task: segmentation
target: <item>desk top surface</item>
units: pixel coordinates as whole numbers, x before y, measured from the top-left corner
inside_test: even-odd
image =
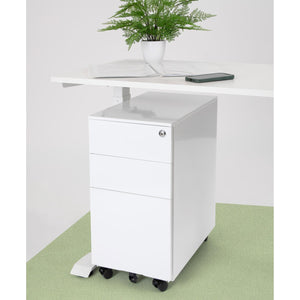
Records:
[[[186,82],[184,77],[159,77],[137,78],[88,78],[88,69],[72,74],[67,74],[60,76],[54,76],[50,78],[52,82],[62,83],[64,87],[75,85],[107,86],[114,87],[125,87],[161,91],[185,92],[192,93],[220,95],[238,95],[273,98],[273,65],[269,64],[220,63],[204,63],[207,70],[207,66],[211,67],[212,72],[217,69],[223,72],[230,73],[235,75],[235,79],[231,80],[203,83],[198,83]]]

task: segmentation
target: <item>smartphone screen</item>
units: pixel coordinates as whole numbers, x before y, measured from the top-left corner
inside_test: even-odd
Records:
[[[189,78],[198,79],[216,79],[225,77],[229,76],[233,76],[231,74],[225,73],[209,73],[211,74],[207,74],[192,76],[188,76]]]

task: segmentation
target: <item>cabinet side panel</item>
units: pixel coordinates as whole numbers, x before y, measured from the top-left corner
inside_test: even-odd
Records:
[[[173,229],[173,281],[215,226],[215,192],[216,146],[217,112],[217,100],[210,103],[204,108],[190,115],[175,126],[174,131],[174,178]]]

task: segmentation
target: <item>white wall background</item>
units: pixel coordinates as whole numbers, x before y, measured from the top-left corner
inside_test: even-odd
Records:
[[[135,45],[129,53],[120,32],[97,33],[97,29],[115,12],[119,4],[119,0],[53,0],[49,1],[27,0],[27,136],[28,140],[27,159],[28,171],[27,178],[27,258],[29,259],[75,222],[89,210],[88,173],[88,144],[87,115],[112,105],[111,90],[107,88],[91,87],[78,87],[62,89],[60,85],[50,82],[50,76],[84,67],[91,63],[99,63],[128,58],[141,58],[140,47]],[[217,202],[263,205],[273,205],[272,166],[273,155],[272,146],[273,131],[272,116],[273,103],[269,99],[246,97],[224,97],[219,98],[218,140]],[[212,32],[186,32],[174,42],[167,45],[166,59],[173,59],[228,62],[273,63],[273,0],[201,0],[196,5],[205,11],[217,14],[217,17],[203,23],[204,27],[211,28]]]

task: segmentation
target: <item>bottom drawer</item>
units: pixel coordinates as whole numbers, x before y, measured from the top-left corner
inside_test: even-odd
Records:
[[[91,233],[92,263],[96,265],[133,273],[141,274],[145,276],[170,281],[171,275],[171,201],[169,200],[106,190],[90,188],[91,206]]]

